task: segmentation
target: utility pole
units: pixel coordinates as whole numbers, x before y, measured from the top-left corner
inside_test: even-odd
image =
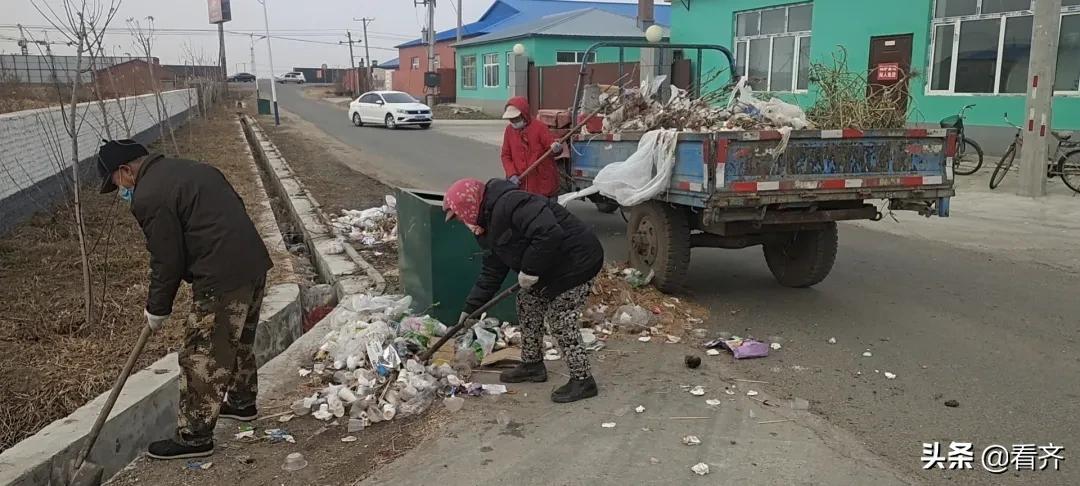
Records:
[[[353,51],[353,46],[354,42],[351,37],[351,31],[347,30],[347,34],[349,50],[350,63],[354,77],[355,77],[354,86],[354,95],[358,95],[360,90],[359,75],[358,71],[356,70],[355,59]],[[343,42],[339,41],[339,45]]]
[[[217,22],[219,39],[219,62],[221,70],[221,77],[223,84],[228,77],[227,72],[227,67],[224,35],[223,22]]]
[[[428,55],[427,72],[436,72],[434,68],[435,53],[436,33],[434,26],[434,20],[436,0],[424,0],[428,8]],[[430,107],[436,105],[436,87],[430,87],[426,89],[429,93],[427,103]]]
[[[367,32],[367,27],[368,23],[372,22],[376,19],[364,17],[359,19],[355,18],[352,20],[364,23],[363,24],[363,42],[365,49],[365,60],[364,65],[366,69],[366,77],[369,83],[373,82],[372,73],[372,69],[368,37]]]
[[[276,83],[274,77],[274,70],[272,56],[272,40],[269,33],[268,8],[267,4],[269,0],[258,0],[262,3],[264,12],[264,24],[268,49],[269,64],[270,70],[270,81],[272,96],[272,102],[275,121],[275,126],[280,125],[280,119],[276,89]]]
[[[255,77],[256,97],[257,103],[260,98],[260,92],[258,82],[258,77],[256,65],[256,61],[254,45],[255,39],[253,34],[249,34],[250,38],[250,58],[252,73]],[[271,84],[273,81],[271,78]]]
[[[1047,138],[1052,127],[1052,106],[1059,39],[1059,23],[1061,16],[1061,0],[1037,0],[1034,7],[1032,46],[1038,47],[1031,49],[1028,72],[1029,82],[1026,103],[1027,124],[1023,132],[1023,148],[1021,152],[1021,158],[1018,195],[1032,197],[1042,197],[1046,195],[1046,186],[1047,162],[1049,147]]]
[[[462,0],[458,0],[457,9],[456,8],[457,20],[456,43],[461,43],[462,39]]]

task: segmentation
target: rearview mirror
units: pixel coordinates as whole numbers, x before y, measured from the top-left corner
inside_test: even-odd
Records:
[[[379,105],[383,105],[384,103],[384,101],[382,100],[376,100],[375,103]]]

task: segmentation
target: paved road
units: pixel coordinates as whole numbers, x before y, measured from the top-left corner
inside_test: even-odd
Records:
[[[1076,438],[1080,437],[1080,303],[1076,296],[1080,278],[1067,270],[1010,258],[1007,253],[983,252],[843,224],[838,259],[830,278],[811,290],[784,289],[773,282],[759,250],[695,250],[689,276],[692,297],[712,309],[712,330],[783,338],[784,349],[769,358],[725,365],[730,372],[771,383],[762,387],[779,396],[796,396],[809,399],[814,411],[855,434],[875,452],[927,481],[972,484],[1033,481],[1032,473],[991,476],[985,472],[920,472],[921,443],[931,441],[974,442],[978,451],[991,444],[1035,443],[1065,445],[1066,459],[1079,450]],[[341,108],[304,98],[292,86],[278,91],[284,107],[360,151],[357,167],[391,175],[398,181],[433,188],[443,187],[459,176],[499,176],[496,147],[436,131],[359,129],[349,126]],[[618,216],[604,216],[582,203],[573,209],[601,234],[609,259],[625,259],[624,227]],[[1066,466],[1063,472],[1039,474],[1038,481],[1053,484],[1080,484],[1080,469]],[[945,400],[958,400],[959,408],[946,408]],[[893,381],[883,377],[884,371],[898,375]]]

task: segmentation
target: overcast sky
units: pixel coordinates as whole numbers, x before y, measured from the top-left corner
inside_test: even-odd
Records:
[[[419,37],[421,25],[426,23],[426,10],[411,0],[268,0],[271,35],[300,40],[273,39],[274,67],[279,74],[294,66],[315,67],[324,63],[330,66],[349,66],[348,45],[335,43],[345,40],[346,29],[352,30],[354,39],[362,38],[362,24],[352,18],[374,17],[368,28],[372,59],[383,62],[398,56],[393,46]],[[167,64],[182,63],[187,45],[208,64],[216,64],[218,45],[216,26],[208,23],[207,0],[121,0],[119,13],[109,28],[114,31],[107,38],[106,54],[136,53],[125,20],[129,18],[143,19],[153,15],[158,30],[153,54]],[[42,27],[49,24],[34,7],[34,1],[59,7],[63,0],[0,0],[0,53],[18,53],[16,24],[35,27],[28,29],[34,38],[43,39]],[[235,32],[262,32],[264,28],[262,6],[257,0],[231,0],[233,20],[225,24],[225,30]],[[226,48],[229,71],[250,70],[250,41],[248,36],[226,34]],[[437,1],[436,30],[444,30],[456,26],[455,1]],[[490,6],[493,0],[463,0],[463,22],[473,22]],[[269,73],[265,41],[257,41],[255,54],[260,75]],[[363,44],[354,45],[357,62],[363,57]],[[53,52],[67,55],[73,49],[56,45]],[[198,31],[175,32],[176,29],[198,29]],[[56,40],[59,36],[53,31],[48,37]],[[31,47],[31,53],[37,53],[37,48]],[[109,0],[95,0],[105,4]]]

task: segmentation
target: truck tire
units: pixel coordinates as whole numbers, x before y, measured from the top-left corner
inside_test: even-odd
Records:
[[[830,222],[826,228],[818,230],[807,230],[777,234],[763,245],[763,251],[768,266],[778,283],[786,287],[799,288],[807,288],[823,281],[830,272],[834,264],[838,245],[838,230],[835,222]]]
[[[628,236],[629,259],[631,266],[645,273],[654,271],[653,285],[663,292],[672,293],[681,291],[684,285],[690,257],[690,232],[688,216],[686,211],[658,201],[651,201],[632,208],[627,232]]]

